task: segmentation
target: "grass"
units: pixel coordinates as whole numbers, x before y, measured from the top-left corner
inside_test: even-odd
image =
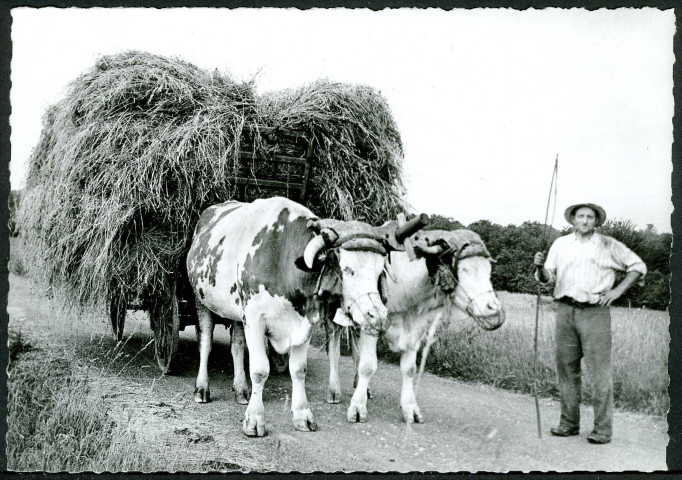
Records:
[[[54,349],[37,349],[21,333],[10,331],[10,356],[8,390],[7,466],[9,470],[18,471],[44,470],[49,472],[66,471],[72,472],[91,471],[128,471],[153,470],[154,458],[137,450],[135,434],[127,429],[126,424],[116,424],[108,417],[103,400],[89,394],[87,378],[79,372],[76,363],[67,352]]]
[[[158,437],[153,425],[145,422],[140,430],[140,416],[134,413],[137,405],[149,405],[154,399],[153,388],[159,377],[140,367],[150,363],[141,356],[149,351],[149,338],[142,335],[138,338],[128,337],[125,342],[113,343],[108,325],[101,311],[89,311],[76,316],[62,309],[59,301],[47,297],[28,279],[12,275],[10,281],[10,318],[8,336],[9,363],[8,376],[6,455],[8,471],[81,472],[147,472],[188,471],[197,467],[197,457],[184,457],[186,445],[182,442],[168,443],[168,437]],[[221,460],[222,451],[216,451],[216,457],[199,458],[201,469],[234,470],[236,464]],[[134,392],[135,397],[121,401],[120,397]]]
[[[451,376],[465,381],[481,383],[522,393],[533,393],[533,343],[535,312],[535,296],[502,292],[498,295],[504,306],[507,317],[506,323],[499,329],[490,333],[478,328],[471,319],[464,317],[442,324],[437,342],[433,345],[427,359],[426,370],[440,375]],[[651,415],[665,416],[669,407],[668,386],[669,317],[667,312],[639,309],[611,308],[613,333],[612,354],[615,404],[619,407]],[[538,342],[538,393],[545,397],[556,397],[558,393],[554,367],[554,306],[550,299],[542,298]],[[379,340],[379,358],[390,363],[399,363],[399,355],[389,350],[385,342]],[[582,400],[586,403],[590,403],[589,379],[584,376]],[[317,329],[313,341],[318,346],[324,343],[324,329]],[[344,354],[349,353],[344,341]]]

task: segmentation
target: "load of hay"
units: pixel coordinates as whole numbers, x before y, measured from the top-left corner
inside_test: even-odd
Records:
[[[70,84],[64,99],[47,110],[39,143],[31,156],[25,196],[19,215],[20,229],[27,242],[34,277],[60,289],[72,305],[83,306],[100,303],[115,292],[127,298],[155,298],[181,268],[198,215],[206,206],[241,196],[233,179],[250,173],[256,181],[269,170],[240,157],[241,151],[288,154],[295,145],[284,142],[278,132],[297,130],[312,141],[311,168],[305,204],[319,216],[363,220],[377,224],[404,209],[401,174],[402,148],[399,133],[385,100],[372,88],[320,82],[295,90],[256,95],[253,82],[239,82],[217,71],[206,72],[185,61],[136,52],[101,57],[92,68]],[[282,192],[258,188],[253,196],[268,197]],[[270,174],[281,175],[274,163]]]

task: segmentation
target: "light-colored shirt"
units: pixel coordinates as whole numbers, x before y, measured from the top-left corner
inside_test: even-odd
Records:
[[[615,281],[615,271],[622,271],[628,272],[635,271],[642,274],[638,282],[642,286],[647,269],[642,259],[622,243],[610,237],[595,232],[586,242],[581,242],[574,233],[560,237],[551,246],[544,266],[550,277],[546,283],[555,283],[554,296],[557,299],[568,296],[579,302],[597,303],[599,299],[599,294],[611,290]],[[534,277],[539,280],[537,270]]]

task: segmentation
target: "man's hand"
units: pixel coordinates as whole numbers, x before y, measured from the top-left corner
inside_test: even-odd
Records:
[[[617,300],[623,293],[617,289],[613,289],[606,292],[601,293],[598,303],[600,305],[609,307],[613,301]]]
[[[635,270],[627,273],[622,282],[614,288],[600,294],[599,305],[605,306],[609,306],[616,300],[622,296],[631,286],[637,282],[641,274]]]
[[[549,280],[549,275],[547,271],[544,267],[545,259],[545,255],[541,252],[537,252],[534,257],[534,264],[537,270],[537,275],[538,279],[541,283],[545,283]]]

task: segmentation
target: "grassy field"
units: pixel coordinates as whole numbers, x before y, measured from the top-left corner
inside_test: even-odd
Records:
[[[450,376],[466,381],[477,382],[524,393],[533,393],[533,342],[536,296],[500,292],[499,297],[505,308],[506,322],[500,329],[490,332],[482,330],[470,319],[463,317],[441,325],[437,342],[432,346],[427,360],[426,369],[433,373]],[[667,312],[641,309],[612,308],[614,399],[618,407],[664,417],[669,407],[668,386],[669,317]],[[541,309],[538,340],[538,391],[543,397],[556,396],[558,392],[554,370],[554,345],[553,330],[555,305],[548,297],[541,300]],[[398,364],[399,356],[390,351],[380,339],[378,356],[385,361]],[[585,403],[590,403],[589,380],[584,380],[582,398]],[[324,330],[318,329],[312,344],[319,346],[324,344]],[[345,354],[349,352],[348,346],[344,345]]]
[[[42,470],[49,471],[96,471],[136,471],[153,469],[154,458],[137,450],[135,446],[138,442],[134,433],[128,430],[126,425],[114,423],[107,415],[102,399],[89,395],[88,379],[78,371],[78,364],[68,352],[47,348],[37,349],[19,333],[10,331],[10,357],[8,391],[7,465],[9,470],[20,471]]]

